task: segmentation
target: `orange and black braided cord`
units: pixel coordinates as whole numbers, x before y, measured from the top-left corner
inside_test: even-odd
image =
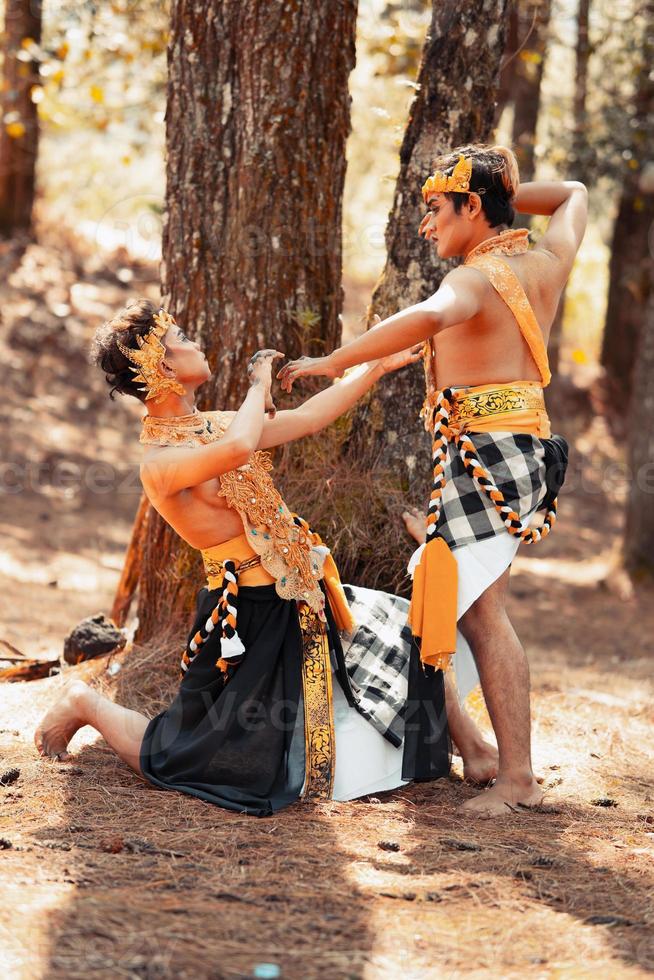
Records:
[[[223,563],[223,573],[222,592],[216,605],[205,622],[192,638],[182,656],[181,663],[181,676],[183,677],[202,646],[217,627],[220,631],[221,655],[216,662],[216,666],[226,675],[231,676],[235,667],[242,661],[245,651],[237,631],[238,607],[238,593],[239,573],[260,563],[260,557],[256,555],[237,566],[236,561],[227,559]]]
[[[481,462],[472,440],[463,432],[452,433],[449,428],[449,418],[452,405],[452,389],[446,388],[437,393],[437,399],[432,418],[433,434],[432,450],[433,480],[427,515],[427,543],[433,538],[440,516],[443,489],[445,485],[444,473],[449,440],[452,439],[460,455],[466,471],[478,488],[490,499],[508,531],[528,544],[539,541],[549,533],[556,520],[557,500],[553,501],[540,528],[532,528],[524,525],[516,511],[507,503],[503,494]]]

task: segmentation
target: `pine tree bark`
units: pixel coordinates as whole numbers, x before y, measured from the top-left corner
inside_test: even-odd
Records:
[[[374,291],[369,312],[369,322],[375,313],[384,318],[433,294],[453,263],[440,260],[432,246],[416,234],[424,210],[421,185],[432,170],[435,156],[460,143],[488,140],[493,124],[499,71],[507,26],[507,0],[493,0],[481,6],[474,0],[434,2],[432,19],[419,70],[417,94],[412,106],[400,153],[401,166],[386,232],[387,258],[383,273]],[[348,579],[392,590],[400,589],[406,560],[386,527],[397,527],[399,514],[387,513],[382,521],[374,509],[387,508],[399,489],[406,505],[411,499],[422,506],[427,498],[430,470],[430,443],[418,416],[424,396],[422,365],[416,365],[385,377],[356,415],[348,451],[356,466],[364,468],[371,495],[380,487],[387,488],[374,507],[367,498],[368,509],[359,519],[382,529],[370,537],[377,542],[371,553],[349,570]]]
[[[577,37],[575,53],[575,87],[573,105],[573,124],[572,159],[568,178],[585,182],[584,163],[587,158],[588,148],[586,103],[588,80],[588,65],[590,53],[589,32],[590,0],[579,0],[577,15]],[[550,331],[548,354],[552,375],[556,378],[559,371],[567,286],[567,281],[560,296],[556,314]]]
[[[513,83],[514,115],[512,131],[512,145],[518,161],[521,179],[526,182],[533,179],[535,168],[535,153],[536,131],[540,106],[541,85],[545,62],[551,6],[550,0],[532,0],[527,4],[520,4],[520,34],[525,37],[524,44],[518,55]]]
[[[642,183],[643,166],[654,161],[654,140],[650,123],[654,113],[654,74],[650,71],[654,58],[654,3],[649,2],[642,8],[645,18],[640,63],[633,69],[639,71],[632,124],[632,141],[629,160],[625,172],[619,207],[614,227],[609,272],[609,292],[601,358],[601,362],[606,370],[609,390],[613,398],[624,399],[624,393],[631,390],[633,369],[643,320],[652,260],[651,228],[654,224],[654,194]]]
[[[198,404],[201,409],[236,408],[246,389],[245,361],[258,348],[275,347],[292,357],[333,348],[340,340],[341,284],[341,212],[345,167],[345,145],[350,126],[349,73],[355,62],[356,0],[289,3],[285,0],[173,0],[168,58],[169,75],[166,112],[167,186],[162,249],[162,302],[185,327],[190,336],[201,341],[212,370],[212,378],[201,390]],[[203,578],[199,553],[188,547],[150,507],[143,542],[143,560],[139,586],[137,642],[144,642],[167,626],[179,630],[192,617],[196,592]]]
[[[35,192],[35,176],[39,136],[37,108],[30,96],[30,88],[39,81],[39,65],[37,61],[19,59],[28,49],[21,43],[28,38],[39,44],[41,39],[42,13],[42,0],[6,0],[5,7],[3,78],[0,88],[0,210],[0,235],[8,237],[19,231],[33,232],[32,214]]]
[[[650,575],[654,574],[654,275],[650,275],[649,292],[642,324],[639,348],[634,371],[634,382],[629,431],[629,462],[631,474],[631,484],[627,507],[625,542],[625,565],[632,571],[646,570]]]
[[[499,82],[497,92],[493,125],[493,129],[498,128],[504,108],[513,101],[514,83],[517,69],[520,45],[520,5],[519,0],[510,0],[507,13],[508,19],[505,45],[499,75]]]
[[[517,3],[518,11],[519,48],[517,55],[513,83],[513,116],[511,144],[518,162],[521,182],[534,180],[536,132],[540,107],[541,86],[545,63],[551,7],[551,0],[530,0],[526,3]],[[533,216],[516,212],[513,227],[531,228]]]

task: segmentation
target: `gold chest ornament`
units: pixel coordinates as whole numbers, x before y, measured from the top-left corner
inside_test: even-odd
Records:
[[[220,487],[218,494],[241,516],[249,545],[260,556],[262,566],[276,581],[276,591],[281,598],[305,601],[324,622],[325,597],[319,584],[327,549],[313,546],[305,530],[297,524],[271,478],[272,462],[270,452],[256,450],[245,465],[218,476]],[[196,408],[192,414],[170,418],[144,417],[140,441],[145,444],[163,445],[203,445],[222,439],[230,423],[227,413],[216,411],[201,412]]]

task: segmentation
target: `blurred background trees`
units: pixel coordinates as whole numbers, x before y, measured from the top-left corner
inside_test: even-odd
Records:
[[[0,113],[3,124],[0,128],[0,235],[9,236],[21,230],[31,231],[35,186],[35,171],[38,149],[39,127],[35,100],[31,97],[33,83],[38,71],[36,56],[42,28],[42,11],[41,0],[7,0],[5,14],[4,35],[3,82],[0,94]]]

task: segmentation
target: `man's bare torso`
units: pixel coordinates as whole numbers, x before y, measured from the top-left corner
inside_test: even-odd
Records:
[[[220,490],[220,482],[218,478],[213,478],[194,487],[186,489],[174,495],[157,498],[149,497],[151,504],[163,518],[192,547],[198,549],[212,547],[243,533],[244,529],[242,521],[238,513],[227,505],[225,498],[218,495]],[[164,451],[164,447],[148,446],[144,456],[144,460]],[[224,413],[233,418],[234,412]]]
[[[433,340],[436,362],[436,382],[439,388],[460,385],[476,385],[523,380],[540,381],[540,374],[513,314],[483,273],[471,267],[463,267],[466,275],[477,277],[478,282],[483,281],[484,297],[481,313],[440,333]],[[501,256],[517,275],[530,302],[547,344],[563,286],[560,263],[551,253],[537,247],[524,254],[512,256]]]

